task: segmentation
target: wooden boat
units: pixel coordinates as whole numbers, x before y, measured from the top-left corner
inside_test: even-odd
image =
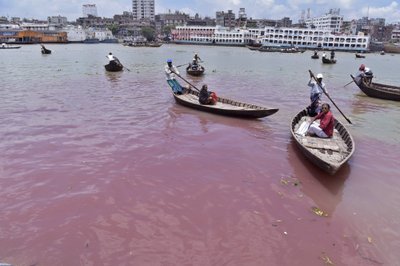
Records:
[[[47,49],[42,45],[41,53],[44,54],[51,54],[51,50]]]
[[[350,75],[361,91],[363,91],[367,96],[375,98],[383,99],[387,100],[400,101],[400,87],[371,82],[370,84],[366,79],[362,78],[358,83],[354,76]]]
[[[203,75],[203,74],[205,70],[206,69],[202,66],[200,65],[199,64],[197,68],[192,68],[192,66],[190,63],[186,69],[187,73],[188,74],[194,76],[199,76]]]
[[[319,55],[316,53],[315,53],[310,57],[313,59],[319,59]]]
[[[110,72],[115,72],[122,71],[123,69],[123,65],[118,61],[119,62],[115,61],[110,61],[109,64],[105,65],[105,69]]]
[[[336,63],[336,59],[331,59],[324,57],[322,57],[322,63],[327,64],[335,64]]]
[[[260,49],[261,47],[262,46],[258,46],[246,45],[247,48],[251,50],[256,50],[256,51]]]
[[[353,138],[345,127],[339,121],[335,119],[334,132],[332,138],[323,138],[308,136],[303,136],[303,134],[296,133],[301,126],[308,126],[309,117],[306,109],[296,115],[291,122],[291,132],[296,144],[304,155],[313,163],[330,174],[335,174],[341,167],[344,164],[348,161],[355,151],[355,144]]]
[[[258,50],[258,51],[263,52],[281,52],[281,48],[277,47],[261,46]]]
[[[364,55],[357,53],[355,55],[356,58],[365,58],[365,55]]]
[[[20,46],[13,46],[3,43],[0,45],[0,49],[18,49],[22,47]]]
[[[400,43],[384,43],[384,52],[389,53],[400,53]]]
[[[252,104],[245,103],[228,99],[226,98],[218,97],[218,102],[214,105],[203,105],[199,103],[199,92],[191,89],[190,89],[184,94],[177,94],[173,93],[175,99],[178,104],[195,109],[216,114],[235,117],[248,118],[260,118],[268,116],[275,113],[280,109],[274,108],[269,108]]]

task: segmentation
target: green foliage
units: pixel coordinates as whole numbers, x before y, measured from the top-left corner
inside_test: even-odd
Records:
[[[141,32],[142,36],[146,38],[148,42],[154,41],[156,37],[156,33],[154,28],[150,27],[143,27],[141,30]]]

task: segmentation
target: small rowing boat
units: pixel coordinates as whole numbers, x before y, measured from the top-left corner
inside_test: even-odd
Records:
[[[123,70],[123,66],[119,61],[113,60],[114,61],[110,61],[109,64],[105,65],[105,69],[110,72],[116,72],[121,71]]]
[[[306,109],[300,112],[292,119],[291,126],[291,133],[295,142],[305,156],[313,163],[328,173],[333,175],[340,169],[342,165],[348,161],[355,151],[355,144],[353,138],[343,124],[335,119],[335,123],[333,136],[330,138],[322,138],[310,136],[304,136],[309,126],[309,122],[310,118],[307,113]]]
[[[354,76],[350,75],[351,76],[353,80],[360,89],[362,91],[368,96],[370,97],[383,99],[387,100],[400,101],[400,87],[389,85],[382,84],[373,82],[369,82],[369,80],[365,78],[361,78],[358,83],[357,80]]]
[[[245,103],[228,99],[222,97],[218,97],[216,105],[204,105],[199,103],[199,92],[191,89],[186,89],[186,92],[183,94],[177,94],[173,93],[176,102],[184,106],[203,111],[227,116],[247,118],[260,118],[268,116],[275,113],[280,109],[274,108],[269,108],[252,104]]]
[[[336,59],[331,59],[324,57],[322,57],[322,63],[327,64],[335,64],[336,63]]]

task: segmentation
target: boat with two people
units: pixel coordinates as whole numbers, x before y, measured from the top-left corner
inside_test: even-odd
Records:
[[[224,97],[217,96],[213,102],[213,104],[204,104],[200,103],[200,90],[177,73],[173,73],[186,82],[189,86],[182,88],[182,93],[176,93],[172,90],[173,95],[177,103],[183,106],[198,110],[215,114],[233,117],[246,118],[252,118],[252,119],[265,117],[275,113],[280,109],[274,108],[270,108],[258,105],[243,102],[229,99]],[[170,86],[172,85],[168,83]]]
[[[290,130],[294,141],[304,156],[321,169],[332,175],[336,173],[351,157],[355,150],[355,144],[353,139],[346,127],[338,120],[334,118],[334,125],[333,136],[329,138],[322,138],[315,136],[307,136],[306,133],[310,125],[311,118],[308,114],[307,109],[304,109],[294,116],[291,122]]]
[[[186,69],[187,74],[191,75],[192,76],[202,76],[205,70],[204,66],[200,65],[200,62],[202,62],[201,58],[199,57],[197,53],[195,53],[191,63],[189,63]]]

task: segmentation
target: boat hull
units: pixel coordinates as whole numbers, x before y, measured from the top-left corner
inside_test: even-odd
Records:
[[[120,64],[110,62],[110,63],[104,66],[106,70],[106,71],[113,72],[118,72],[123,70],[123,66]]]
[[[368,81],[362,78],[358,84],[356,80],[351,74],[352,78],[361,91],[365,93],[367,96],[380,99],[396,101],[400,101],[400,87],[371,82],[372,83],[368,83]]]
[[[322,63],[327,64],[335,64],[336,63],[336,59],[331,59],[324,57],[322,57]]]
[[[302,136],[296,133],[297,129],[302,122],[309,118],[308,117],[307,110],[302,110],[292,119],[291,126],[291,131],[292,137],[303,155],[319,168],[332,175],[334,175],[352,156],[355,150],[354,140],[346,128],[339,121],[335,119],[334,134],[332,138],[326,138],[328,139],[306,136]]]
[[[173,94],[174,97],[177,103],[187,107],[206,112],[227,116],[245,118],[260,118],[268,116],[275,113],[280,109],[272,108],[268,108],[251,104],[249,104],[232,100],[226,98],[218,97],[218,102],[214,105],[206,105],[200,104],[198,100],[199,92],[190,89],[187,93],[183,94]]]

